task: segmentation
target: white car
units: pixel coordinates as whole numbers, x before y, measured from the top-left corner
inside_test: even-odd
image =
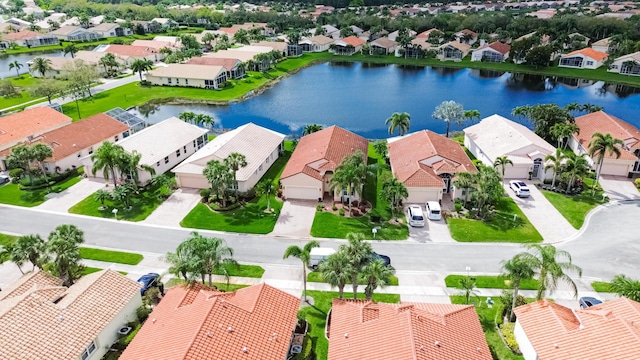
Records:
[[[425,225],[425,220],[423,212],[421,206],[417,205],[412,205],[408,207],[407,212],[407,216],[409,220],[409,225],[415,227],[424,227]]]
[[[512,180],[508,183],[510,187],[518,197],[525,198],[530,196],[530,191],[527,185],[527,184],[522,181],[518,180]]]

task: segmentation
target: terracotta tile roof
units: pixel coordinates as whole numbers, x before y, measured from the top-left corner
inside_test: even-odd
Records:
[[[159,50],[163,48],[167,48],[171,49],[175,48],[175,47],[174,43],[168,41],[146,40],[142,40],[138,39],[140,40],[136,40],[130,45],[134,46],[138,46],[147,47]]]
[[[347,156],[352,154],[357,150],[361,150],[366,157],[368,150],[368,142],[365,138],[336,126],[332,126],[301,138],[283,172],[281,178],[282,179],[298,174],[303,173],[320,180],[326,171],[333,171],[342,161]]]
[[[479,37],[478,36],[478,34],[468,29],[464,29],[455,34],[457,34],[470,35],[475,38]]]
[[[232,36],[236,34],[235,33],[241,29],[242,28],[234,27],[221,27],[216,31],[220,32],[225,33]]]
[[[162,301],[154,310],[137,335],[121,356],[120,360],[158,359],[285,359],[288,352],[291,334],[295,326],[300,300],[294,296],[263,283],[229,293],[223,293],[203,289],[199,287],[191,288],[180,286],[171,288]],[[185,302],[184,298],[190,298],[190,302]]]
[[[342,38],[342,42],[346,43],[355,47],[360,46],[366,43],[366,41],[355,36],[350,36],[343,39]]]
[[[333,299],[329,329],[329,360],[358,359],[372,359],[425,360],[429,359],[448,360],[473,360],[477,359],[488,360],[492,358],[478,317],[473,306],[465,305],[414,303],[386,304],[360,300]]]
[[[12,32],[8,34],[2,36],[3,41],[4,40],[13,41],[29,39],[38,37],[43,35],[35,31],[27,30],[21,30],[18,32]]]
[[[437,28],[433,28],[422,32],[416,36],[416,38],[420,38],[427,39],[428,41],[430,34],[434,31],[438,31],[438,29]]]
[[[205,65],[218,66],[222,66],[226,71],[230,71],[238,65],[241,64],[241,61],[237,59],[218,58],[204,57],[194,57],[186,62],[186,64]]]
[[[540,360],[560,359],[564,360],[593,359],[636,359],[640,353],[640,303],[624,298],[619,298],[582,310],[572,310],[561,305],[544,300],[517,307],[515,311],[518,320],[537,355]]]
[[[71,118],[57,111],[45,106],[23,111],[2,117],[0,117],[0,149],[3,149],[20,141],[24,141],[29,136],[34,135],[38,135],[64,125],[71,123]]]
[[[112,53],[117,55],[135,57],[145,57],[153,54],[158,53],[158,49],[147,46],[122,45],[110,44],[106,49],[105,52]]]
[[[135,300],[140,304],[139,284],[114,271],[104,270],[84,277],[68,288],[59,286],[43,288],[51,284],[46,280],[41,289],[33,288],[24,294],[6,299],[0,301],[0,347],[3,359],[77,359],[85,349],[125,307]],[[108,344],[98,344],[103,347]]]
[[[621,149],[621,159],[634,160],[638,158],[633,154],[633,149],[640,149],[640,130],[634,126],[614,116],[608,114],[603,111],[595,112],[575,118],[575,122],[580,130],[578,134],[573,135],[583,147],[588,152],[588,147],[594,133],[598,132],[604,134],[609,134],[613,137],[624,141],[631,151],[625,149]],[[616,158],[612,155],[606,154],[605,158]]]
[[[377,39],[371,43],[372,47],[374,45],[387,49],[392,49],[398,46],[397,42],[396,42],[385,37],[384,37]]]
[[[389,139],[388,143],[390,163],[395,176],[408,187],[443,187],[443,181],[438,175],[444,173],[454,174],[458,172],[475,172],[476,169],[471,160],[459,144],[443,136],[428,130],[423,130],[405,136]]]
[[[23,276],[8,287],[4,288],[0,293],[0,300],[4,300],[22,295],[29,291],[36,289],[39,289],[51,287],[58,287],[62,285],[62,281],[58,278],[43,271],[34,271]]]
[[[43,143],[49,145],[53,151],[53,156],[45,161],[52,162],[61,160],[71,155],[97,144],[121,134],[129,129],[129,126],[105,114],[97,114],[87,118],[45,133],[28,142],[31,144],[38,143]],[[0,152],[0,156],[9,154],[11,149],[6,149]]]
[[[316,43],[320,45],[325,45],[330,44],[334,42],[334,39],[331,38],[323,35],[318,35],[310,37],[309,36],[308,40],[314,43]]]
[[[569,57],[578,54],[584,55],[597,61],[601,61],[607,58],[608,54],[607,53],[598,51],[591,48],[583,48],[585,49],[577,50],[567,54],[563,54],[562,57]]]
[[[510,51],[510,45],[501,43],[502,42],[495,41],[495,42],[488,44],[486,44],[478,48],[477,50],[481,50],[486,48],[490,48],[504,55]]]

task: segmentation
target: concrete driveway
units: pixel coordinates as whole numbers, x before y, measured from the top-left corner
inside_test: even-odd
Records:
[[[36,208],[64,213],[68,213],[69,208],[83,200],[100,189],[110,189],[105,187],[105,180],[101,179],[94,179],[86,178],[71,187],[59,193],[51,193],[46,195],[47,200]]]
[[[636,188],[634,184],[634,180],[629,178],[616,176],[606,175],[602,175],[599,180],[602,187],[611,200],[635,200],[640,199],[640,192]]]
[[[431,242],[456,242],[451,236],[449,231],[448,226],[445,220],[433,221],[427,219],[424,227],[415,227],[409,226],[409,239],[420,243]]]
[[[310,236],[311,227],[315,216],[317,202],[313,201],[295,200],[287,200],[284,203],[274,229],[270,234],[273,236],[287,236],[306,237]]]
[[[542,236],[545,242],[555,242],[563,240],[575,235],[577,231],[544,196],[538,189],[532,181],[526,180],[522,180],[528,185],[531,195],[527,198],[518,198],[515,194],[509,187],[508,181],[505,181],[504,188],[507,194],[512,198],[532,224]]]
[[[190,189],[182,188],[177,190],[143,221],[144,223],[165,226],[170,226],[179,227],[182,220],[196,205],[201,199],[198,189]]]

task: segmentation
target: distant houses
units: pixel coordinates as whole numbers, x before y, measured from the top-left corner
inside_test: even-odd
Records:
[[[354,36],[350,36],[336,41],[330,46],[330,52],[337,55],[347,55],[349,56],[361,50],[366,41]]]
[[[161,67],[148,71],[146,77],[147,81],[154,85],[189,87],[194,87],[210,89],[220,89],[223,83],[227,82],[227,70],[222,66],[206,66],[194,64],[170,64],[165,67]]]
[[[37,47],[54,45],[58,45],[59,41],[57,37],[50,34],[42,34],[38,32],[23,29],[17,32],[11,32],[2,36],[2,40],[0,43],[0,48],[8,49],[11,42],[19,46],[30,47]]]
[[[621,56],[615,59],[609,68],[608,71],[626,75],[640,76],[640,51],[634,53]]]
[[[48,34],[56,36],[59,40],[72,41],[92,41],[96,40],[100,38],[100,34],[90,31],[79,26],[63,26],[58,29],[51,32]]]
[[[477,49],[472,52],[471,61],[494,62],[504,62],[509,56],[510,49],[510,45],[499,42],[498,41],[489,44],[485,44],[481,46]]]
[[[439,46],[437,52],[437,58],[443,61],[460,61],[467,56],[471,49],[471,45],[465,43],[461,43],[456,41],[452,41]]]
[[[558,67],[566,67],[582,69],[596,69],[603,65],[604,61],[608,58],[608,53],[598,51],[591,48],[585,48],[583,49],[574,51],[570,53],[561,55],[560,61]]]

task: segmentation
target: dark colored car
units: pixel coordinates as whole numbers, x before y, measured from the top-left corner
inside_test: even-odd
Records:
[[[0,175],[0,185],[4,185],[2,184],[8,183],[10,182],[10,178],[8,176],[4,175]]]
[[[592,306],[597,305],[602,303],[602,301],[596,298],[592,297],[581,297],[579,300],[580,307],[581,309],[585,309]]]
[[[153,287],[157,287],[162,295],[164,292],[164,286],[160,279],[160,275],[156,273],[149,273],[142,276],[137,281],[141,286],[140,294],[144,295],[147,290]]]
[[[375,260],[379,259],[383,261],[386,266],[390,266],[391,265],[391,261],[389,256],[379,254],[374,252],[373,255],[374,260]]]

